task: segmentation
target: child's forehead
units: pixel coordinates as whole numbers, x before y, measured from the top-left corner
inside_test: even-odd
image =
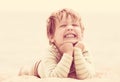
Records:
[[[66,22],[70,21],[75,22],[79,20],[80,22],[81,18],[78,14],[78,13],[71,11],[69,11],[65,10],[67,11],[62,11],[58,12],[54,15],[57,15],[55,16],[56,20],[60,21],[59,22],[63,21],[61,22]]]
[[[79,18],[78,17],[74,17],[70,15],[66,16],[67,15],[64,15],[58,19],[58,22],[61,23],[79,23]]]
[[[72,18],[63,18],[63,19],[58,22],[61,23],[77,23],[79,21]]]

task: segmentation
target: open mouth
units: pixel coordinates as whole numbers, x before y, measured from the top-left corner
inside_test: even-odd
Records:
[[[77,34],[73,33],[67,33],[69,34],[65,34],[64,37],[64,41],[73,43],[73,45],[76,44],[77,40],[78,42],[78,38]]]
[[[71,34],[67,34],[63,37],[66,38],[76,38],[78,36],[75,34],[69,33]]]

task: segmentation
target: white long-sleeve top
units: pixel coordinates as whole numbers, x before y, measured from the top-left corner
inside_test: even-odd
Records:
[[[41,61],[38,66],[34,66],[39,68],[37,68],[37,72],[35,70],[34,73],[36,73],[42,78],[51,77],[69,78],[85,79],[93,77],[95,73],[94,67],[92,63],[93,63],[91,57],[88,53],[88,51],[86,51],[82,52],[81,49],[80,49],[76,47],[74,47],[74,54],[73,58],[71,55],[65,53],[62,55],[60,54],[58,50],[55,46],[56,45],[51,45],[46,56]],[[35,67],[34,69],[36,69]]]

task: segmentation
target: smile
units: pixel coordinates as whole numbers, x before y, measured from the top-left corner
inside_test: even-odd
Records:
[[[78,37],[74,34],[67,34],[63,37],[66,38],[75,38]]]

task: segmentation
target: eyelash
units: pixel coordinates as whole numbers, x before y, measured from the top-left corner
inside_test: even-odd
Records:
[[[66,27],[67,25],[68,24],[64,24],[59,27]]]
[[[72,26],[80,26],[77,24],[72,24]]]
[[[59,27],[66,27],[67,25],[68,24],[64,24]],[[72,24],[72,26],[73,26],[75,27],[80,25],[76,24]]]

